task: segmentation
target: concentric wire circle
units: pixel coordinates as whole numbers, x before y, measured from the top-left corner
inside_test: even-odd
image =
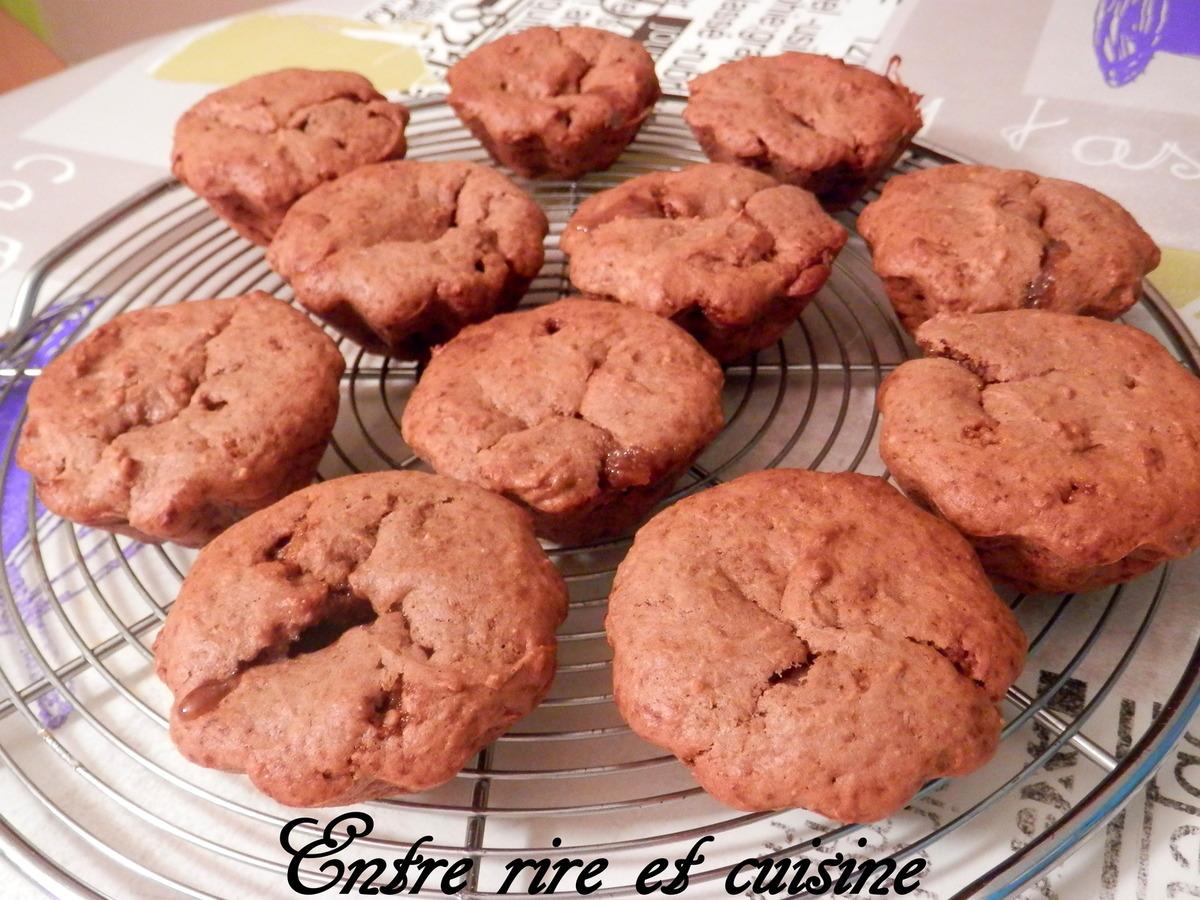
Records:
[[[62,345],[124,310],[261,289],[290,300],[290,291],[261,257],[175,182],[152,186],[67,241],[41,264],[26,285],[20,302],[40,313],[8,344],[0,407],[9,417],[0,463],[0,549],[6,562],[0,581],[0,781],[18,797],[21,821],[0,823],[0,849],[22,869],[61,896],[215,896],[283,894],[289,858],[279,845],[279,830],[296,814],[255,793],[242,777],[197,769],[177,757],[165,732],[169,696],[153,676],[152,641],[195,554],[173,546],[147,546],[68,523],[44,511],[12,459],[28,382]],[[1145,781],[1197,706],[1196,633],[1175,639],[1175,657],[1155,652],[1154,666],[1176,666],[1175,691],[1126,747],[1087,732],[1131,668],[1146,664],[1146,641],[1161,645],[1162,607],[1177,603],[1166,566],[1135,583],[1083,597],[1008,597],[1031,639],[1030,665],[1009,697],[1002,749],[993,764],[965,779],[928,785],[907,811],[875,826],[831,826],[802,811],[742,815],[708,799],[673,758],[635,738],[614,710],[603,622],[607,590],[628,538],[548,549],[571,586],[571,613],[560,635],[560,666],[550,698],[447,785],[429,793],[366,804],[376,828],[355,841],[350,856],[398,857],[425,835],[424,854],[477,861],[468,895],[496,894],[514,857],[605,857],[611,865],[598,896],[633,894],[633,876],[652,857],[681,857],[699,837],[716,836],[691,878],[693,892],[718,894],[733,862],[751,855],[845,852],[925,856],[944,885],[974,894],[1021,883],[1072,846]],[[875,393],[884,376],[911,353],[856,237],[842,254],[827,287],[777,346],[726,370],[726,426],[667,502],[756,469],[787,466],[886,474],[877,455]],[[399,415],[419,372],[414,365],[372,355],[339,338],[347,363],[339,420],[320,477],[419,465],[399,434]],[[547,303],[570,290],[557,235],[582,198],[638,174],[702,159],[672,100],[666,100],[616,167],[574,183],[527,183],[552,222],[545,265],[525,303]],[[1086,762],[1092,790],[1014,851],[990,839],[1026,785],[1066,752]],[[443,103],[433,99],[414,104],[409,158],[487,158]],[[1200,370],[1200,352],[1167,305],[1152,291],[1130,319],[1158,337],[1194,370]],[[918,148],[897,169],[947,164],[945,155]],[[332,814],[297,827],[294,834],[314,840]],[[314,885],[329,879],[312,860],[296,873]],[[1084,679],[1091,692],[1081,703],[1062,701]],[[966,859],[954,846],[991,846]]]

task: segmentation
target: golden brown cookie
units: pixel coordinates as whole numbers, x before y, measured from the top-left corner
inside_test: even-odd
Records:
[[[363,167],[308,194],[290,210],[269,249],[268,261],[291,285],[301,303],[370,351],[415,359],[426,355],[430,346],[446,341],[464,326],[515,306],[541,267],[544,258],[543,239],[548,229],[547,219],[534,200],[498,171],[474,163],[397,161]]]
[[[810,192],[779,183],[769,176],[736,166],[709,163],[674,172],[653,172],[587,198],[569,221],[561,237],[561,247],[570,258],[570,280],[582,291],[619,300],[674,320],[691,332],[710,353],[723,362],[735,360],[777,341],[829,277],[833,260],[848,238],[845,229],[825,213]]]
[[[192,301],[124,313],[107,322],[49,364],[29,389],[28,412],[17,454],[18,464],[32,475],[41,501],[52,511],[81,524],[108,529],[146,541],[169,541],[199,547],[245,514],[268,505],[312,481],[336,420],[343,359],[332,340],[303,314],[262,291],[236,298]]]
[[[710,160],[748,166],[814,192],[829,209],[844,208],[860,196],[899,158],[923,123],[917,105],[920,98],[895,79],[821,55],[791,52],[776,56],[743,58],[723,65],[690,81],[690,98],[683,115]]]
[[[1159,264],[1159,249],[1128,212],[1110,198],[1081,184],[1038,176],[1030,172],[981,166],[949,165],[898,176],[887,182],[879,199],[864,208],[857,226],[871,248],[873,264],[903,325],[912,332],[924,321],[937,315],[1033,308],[1114,319],[1140,298],[1142,278]]]
[[[640,43],[620,35],[591,27],[573,26],[559,29],[535,27],[498,38],[471,52],[450,69],[447,78],[451,91],[447,102],[496,161],[527,177],[549,176],[568,179],[611,166],[638,131],[660,94],[653,61]]]
[[[676,503],[643,526],[615,578],[606,627],[613,654],[614,693],[619,709],[637,734],[680,757],[708,793],[741,810],[803,807],[841,821],[868,822],[894,813],[930,779],[969,773],[993,756],[1002,721],[995,706],[1024,665],[1025,638],[1009,609],[993,592],[969,545],[948,525],[913,505],[880,479],[848,473],[774,470],[753,473]]]
[[[722,370],[685,331],[658,316],[610,302],[576,298],[499,316],[466,330],[436,351],[404,409],[402,433],[415,452],[441,473],[481,485],[529,506],[538,534],[565,543],[581,543],[622,532],[645,517],[722,427]]]
[[[461,482],[424,473],[390,472],[352,476],[316,484],[241,522],[205,548],[195,562],[155,644],[156,672],[172,692],[171,737],[184,755],[199,765],[247,774],[260,790],[282,803],[297,806],[337,805],[430,788],[449,779],[478,751],[536,706],[548,689],[555,670],[555,630],[566,614],[566,587],[533,536],[526,514],[503,498]]]
[[[173,174],[202,198],[241,235],[260,245],[268,244],[291,204],[315,187],[367,163],[402,158],[407,150],[404,133],[410,113],[403,105],[389,102],[364,77],[352,72],[285,69],[252,77],[211,94],[189,109],[176,124],[172,157]]]
[[[1022,589],[1061,592],[1088,590],[1135,577],[1200,545],[1200,382],[1152,338],[1135,328],[1093,319],[1043,311],[1023,310],[933,319],[918,330],[917,339],[930,358],[906,362],[885,380],[877,401],[884,418],[879,451],[887,465],[909,496],[939,513],[972,541],[989,573]]]

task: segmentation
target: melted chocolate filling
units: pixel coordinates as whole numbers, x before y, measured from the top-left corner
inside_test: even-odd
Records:
[[[191,720],[212,711],[235,689],[242,674],[252,668],[316,652],[330,646],[351,629],[371,624],[379,617],[369,601],[346,588],[341,588],[331,593],[327,601],[327,606],[319,620],[299,633],[294,639],[285,643],[268,646],[252,659],[239,665],[235,674],[228,678],[206,682],[188,692],[178,704],[178,716],[184,720]]]

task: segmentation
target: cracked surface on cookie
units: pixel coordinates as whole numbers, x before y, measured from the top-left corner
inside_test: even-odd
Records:
[[[555,668],[555,630],[566,614],[566,588],[534,538],[525,514],[501,497],[439,476],[389,472],[348,477],[312,486],[247,519],[213,542],[195,562],[155,646],[157,672],[174,694],[170,733],[184,755],[201,765],[246,773],[263,792],[290,805],[331,805],[426,789],[451,778],[474,753],[534,707],[549,687]]]
[[[542,266],[547,219],[535,202],[501,173],[473,163],[399,161],[366,166],[314,191],[293,206],[267,252],[271,265],[290,282],[302,304],[371,350],[409,357],[422,355],[430,345],[447,340],[463,326],[515,305]]]
[[[684,760],[707,791],[734,807],[753,811],[801,806],[842,821],[872,821],[894,812],[931,778],[969,772],[989,759],[997,742],[1001,719],[994,705],[1021,670],[1026,642],[1010,611],[993,593],[968,544],[943,522],[913,506],[879,478],[773,469],[745,476],[677,503],[642,527],[615,580],[606,627],[614,655],[614,688],[619,709],[636,732]]]
[[[791,52],[771,57],[749,57],[724,64],[688,83],[690,98],[683,115],[711,160],[748,166],[813,191],[832,207],[844,206],[864,191],[892,164],[922,125],[916,95],[896,81],[825,56]]]
[[[903,324],[912,332],[926,319],[937,315],[1033,308],[1113,319],[1133,305],[1141,295],[1141,278],[1159,264],[1159,249],[1128,212],[1110,198],[1077,183],[1038,176],[1029,172],[978,166],[953,165],[897,176],[886,184],[879,199],[866,207],[859,219],[859,229],[871,247],[873,263]]]
[[[120,531],[143,539],[199,546],[248,511],[259,509],[312,480],[334,424],[344,360],[331,340],[302,314],[263,292],[238,298],[192,301],[119,315],[64,352],[36,380],[29,393],[29,411],[18,450],[18,463],[34,477],[39,496],[50,509],[76,522]]]
[[[1134,328],[1088,318],[1033,310],[938,318],[924,324],[916,334],[929,359],[906,362],[884,381],[878,400],[882,412],[881,457],[908,493],[939,512],[975,542],[985,566],[992,574],[1023,588],[1062,592],[1092,588],[1133,577],[1200,544],[1200,383],[1150,336]]]
[[[733,166],[710,163],[675,172],[646,174],[588,198],[569,220],[560,242],[570,259],[570,279],[581,291],[610,297],[680,322],[723,361],[738,355],[726,348],[739,334],[753,332],[783,309],[789,322],[828,279],[833,259],[848,238],[844,228],[823,212],[813,196],[800,188],[779,184],[768,176]],[[776,333],[759,343],[763,347],[779,337]]]
[[[403,105],[388,102],[365,78],[352,72],[286,69],[256,76],[209,95],[187,111],[176,125],[172,162],[173,173],[206,201],[245,237],[261,245],[269,242],[291,204],[315,187],[367,163],[403,157],[406,151],[404,132],[410,114]]]
[[[487,43],[454,65],[448,73],[449,103],[496,160],[527,176],[552,174],[567,178],[610,165],[632,138],[660,95],[652,59],[638,41],[590,27],[534,27]]]
[[[720,397],[723,378],[719,366],[688,335],[672,323],[636,309],[593,299],[571,299],[498,317],[468,329],[437,351],[404,409],[403,434],[415,452],[441,472],[515,497],[547,516],[584,515],[610,497],[676,477],[722,428]]]

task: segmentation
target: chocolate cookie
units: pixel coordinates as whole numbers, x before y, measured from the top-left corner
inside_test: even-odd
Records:
[[[912,332],[924,321],[937,315],[1034,308],[1113,319],[1133,305],[1141,294],[1141,278],[1159,264],[1159,249],[1126,210],[1111,199],[1078,183],[1042,177],[1026,171],[951,164],[889,179],[879,199],[866,207],[858,219],[858,228],[871,247],[873,264],[903,325]]]
[[[439,472],[477,484],[519,500],[532,509],[537,533],[561,542],[579,543],[620,532],[645,517],[723,425],[720,397],[723,378],[719,366],[682,329],[647,312],[593,299],[571,299],[501,316],[469,328],[436,352],[404,409],[402,428],[406,442]]]
[[[945,523],[918,509],[880,479],[847,473],[773,470],[749,474],[686,499],[659,514],[640,530],[615,579],[606,625],[612,656],[616,705],[636,733],[680,757],[708,793],[741,810],[803,807],[841,821],[866,822],[886,817],[904,805],[929,779],[972,772],[992,757],[1002,724],[996,705],[1023,666],[1025,638],[1010,611],[992,591],[969,545]]]
[[[145,541],[169,541],[199,547],[248,512],[260,509],[312,481],[335,422],[344,361],[333,342],[304,315],[263,292],[235,298],[195,301],[119,314],[50,363],[32,385],[16,461],[33,477],[40,500],[52,511],[80,524],[112,530]]]
[[[1200,383],[1147,334],[1127,326],[1046,311],[1022,310],[932,319],[919,329],[916,338],[931,358],[904,363],[884,381],[877,401],[884,418],[879,451],[908,495],[942,515],[973,542],[985,567],[994,576],[1025,590],[1082,591],[1129,579],[1200,546]]]
[[[733,166],[708,163],[673,172],[656,172],[638,177],[588,198],[570,219],[561,237],[561,247],[570,257],[570,279],[583,292],[610,297],[675,320],[693,334],[720,361],[731,361],[776,342],[829,277],[832,261],[848,238],[845,229],[825,213],[812,195],[800,188],[776,183],[770,176]]]
[[[792,52],[770,57],[748,57],[727,63],[690,81],[684,117],[710,160],[748,166],[814,192],[829,209],[843,208],[862,195],[899,158],[923,123],[917,105],[920,98],[897,80],[826,56]]]
[[[185,757],[200,765],[247,774],[258,788],[280,802],[295,806],[339,805],[432,787],[451,778],[473,755],[533,708],[547,692],[555,670],[555,630],[566,614],[566,586],[535,540],[526,515],[510,502],[470,485],[420,472],[384,472],[346,477],[314,485],[243,521],[210,544],[196,560],[155,644],[156,672],[172,692],[171,737]]]
[[[567,179],[610,167],[636,134],[660,95],[652,58],[637,41],[599,29],[577,26],[561,28],[536,27],[502,37],[471,52],[448,71],[449,104],[495,160],[526,177],[550,176]]]
[[[399,161],[366,166],[311,192],[291,208],[268,251],[268,261],[291,284],[300,302],[370,351],[411,358],[423,356],[431,345],[446,341],[464,326],[515,306],[542,265],[548,224],[544,213],[530,197],[499,172],[472,163]]]
[[[286,69],[256,76],[210,94],[188,110],[176,124],[172,157],[172,173],[200,196],[241,235],[260,245],[268,244],[291,204],[315,187],[367,163],[402,158],[407,150],[404,133],[410,115],[403,105],[388,102],[365,78],[352,72]]]

